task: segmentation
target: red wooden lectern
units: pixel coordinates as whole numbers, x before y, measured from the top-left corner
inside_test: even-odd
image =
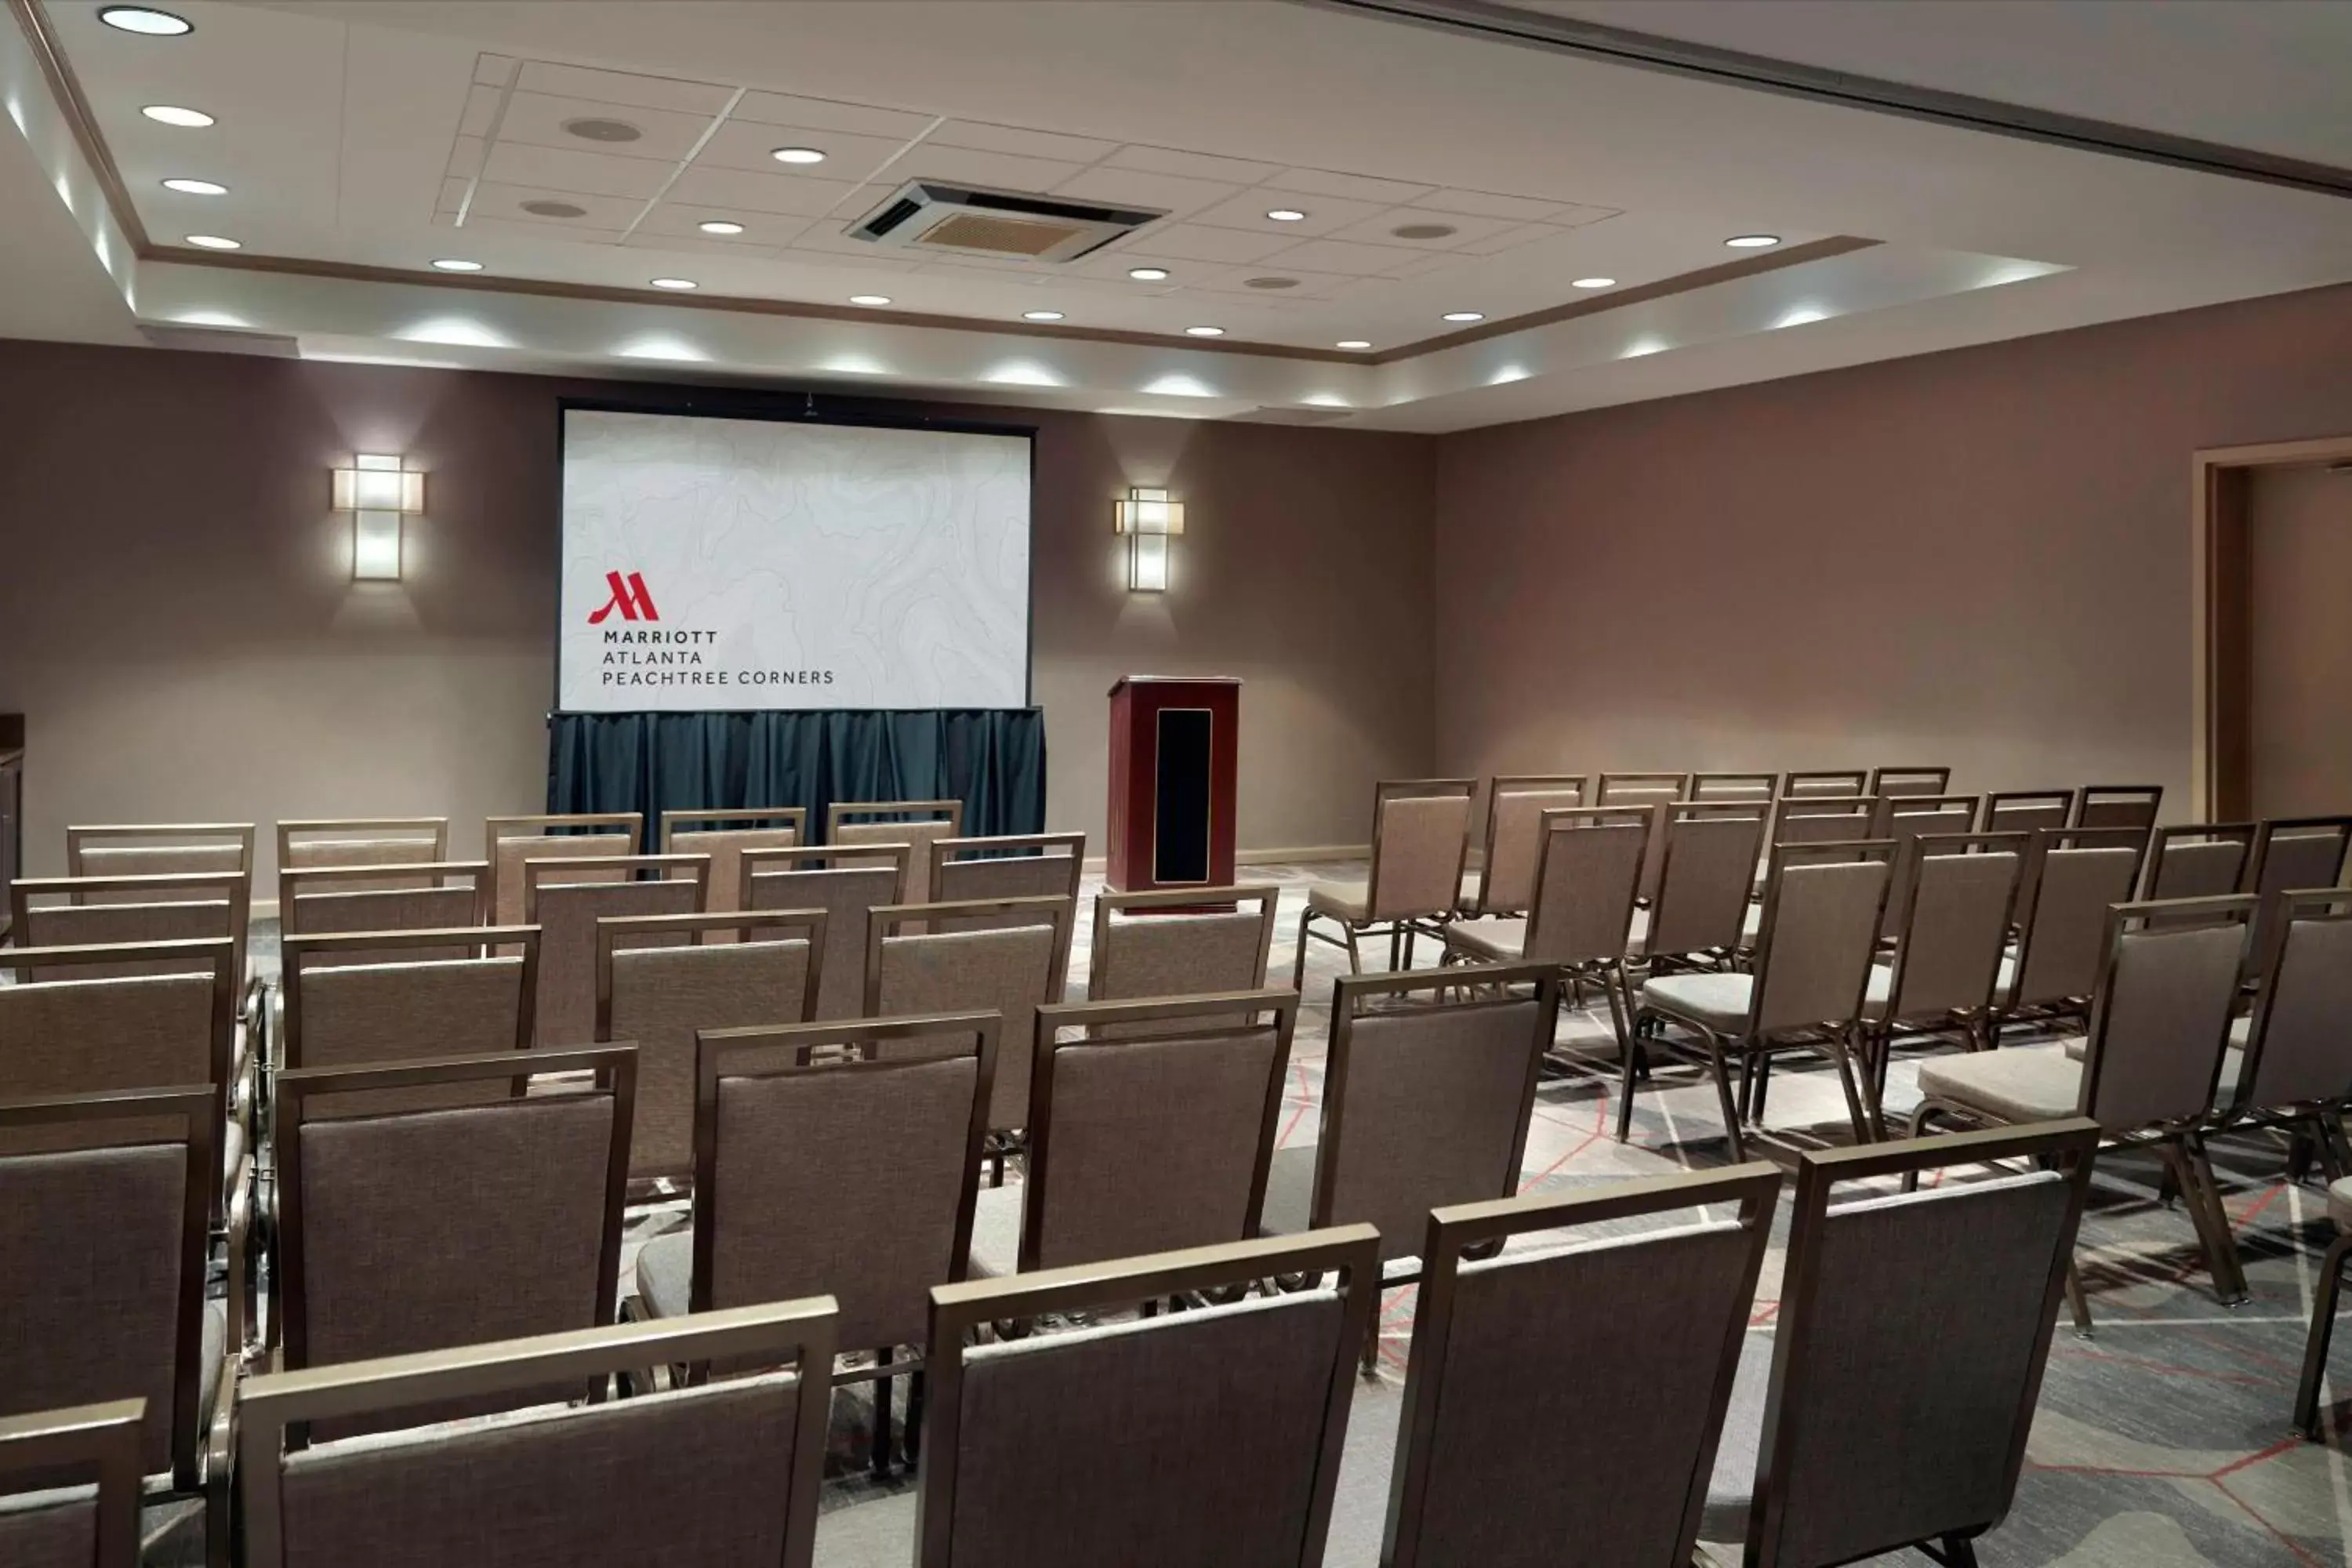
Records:
[[[1231,884],[1234,872],[1238,702],[1241,682],[1235,678],[1169,678],[1129,675],[1109,689],[1111,705],[1107,882],[1116,891]]]

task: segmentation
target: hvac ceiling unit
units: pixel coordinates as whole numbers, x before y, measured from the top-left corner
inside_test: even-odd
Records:
[[[1165,215],[1163,211],[1069,201],[1039,195],[1000,191],[918,179],[902,185],[848,233],[860,240],[913,250],[1057,263],[1079,258]]]

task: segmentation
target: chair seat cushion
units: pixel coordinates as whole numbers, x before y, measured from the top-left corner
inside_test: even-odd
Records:
[[[1639,1006],[1726,1035],[1744,1031],[1749,1015],[1754,982],[1751,974],[1697,973],[1663,975],[1645,982],[1639,992]]]
[[[1524,950],[1528,921],[1520,918],[1490,918],[1454,922],[1445,929],[1449,944],[1469,951],[1480,956],[1503,961],[1518,960]]]
[[[1308,1229],[1316,1168],[1317,1145],[1309,1144],[1276,1150],[1270,1160],[1265,1197],[1261,1210],[1260,1233],[1273,1236],[1302,1234]]]
[[[689,1309],[693,1246],[692,1229],[679,1229],[654,1238],[641,1247],[636,1258],[636,1287],[641,1302],[650,1317],[669,1318],[686,1315]]]
[[[2075,1115],[2082,1084],[2083,1067],[2056,1049],[2011,1047],[1923,1063],[1917,1075],[1920,1093],[2013,1124],[2067,1118]]]
[[[1745,1336],[1722,1428],[1698,1531],[1699,1540],[1722,1543],[1739,1543],[1745,1541],[1754,1495],[1774,1343],[1771,1332],[1751,1331]]]
[[[1018,1273],[1024,1187],[1020,1184],[982,1188],[978,1193],[970,1253],[971,1277],[1000,1278]]]
[[[2328,1210],[2331,1220],[2339,1230],[2352,1231],[2352,1175],[2332,1182],[2326,1194]]]
[[[1464,913],[1476,913],[1479,909],[1479,900],[1483,886],[1483,874],[1475,869],[1465,872],[1457,900],[1457,909]]]
[[[1369,889],[1367,884],[1359,882],[1316,882],[1309,885],[1307,904],[1313,911],[1347,921],[1365,921],[1369,917]]]

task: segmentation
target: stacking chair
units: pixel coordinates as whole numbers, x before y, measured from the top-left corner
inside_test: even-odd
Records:
[[[1879,799],[1875,796],[1826,794],[1809,796],[1782,796],[1773,816],[1772,839],[1773,847],[1867,841],[1878,816]]]
[[[160,942],[225,938],[232,942],[232,973],[236,987],[234,1049],[238,1082],[242,1084],[262,1029],[264,989],[249,961],[250,875],[242,870],[110,872],[58,879],[19,879],[12,885],[12,940],[22,945],[48,947]]]
[[[1544,814],[1553,809],[1583,807],[1588,779],[1580,775],[1497,775],[1490,781],[1480,868],[1465,873],[1459,907],[1466,916],[1524,916],[1533,900]]]
[[[1379,1298],[1374,1236],[1360,1225],[1291,1240],[1238,1242],[1016,1278],[940,1286],[932,1290],[929,1352],[932,1390],[923,1417],[918,1568],[1020,1563],[1024,1568],[1097,1568],[1104,1563],[1239,1564],[1311,1568],[1322,1563],[1352,1392],[1350,1365]],[[1276,1276],[1334,1276],[1337,1286],[1124,1322],[1089,1332],[1048,1333],[982,1345],[970,1342],[982,1324],[1120,1311],[1176,1295],[1225,1296]]]
[[[517,1067],[509,1052],[359,1068],[288,1070],[278,1076],[274,1140],[278,1205],[274,1370],[296,1370],[611,1323],[614,1319],[636,1053],[626,1046],[534,1053],[533,1070],[588,1075],[570,1082],[541,1081],[529,1096],[446,1108],[312,1116],[319,1099],[366,1100],[468,1083],[508,1089]]]
[[[2228,896],[2243,889],[2258,826],[2252,823],[2176,825],[2157,828],[2151,837],[2141,898],[2149,900]]]
[[[841,802],[831,805],[827,813],[826,843],[837,847],[898,844],[911,847],[905,871],[906,882],[897,901],[919,903],[932,900],[929,846],[940,839],[961,837],[963,805],[961,800],[934,800],[856,803]],[[845,866],[860,863],[845,858],[837,863]]]
[[[448,818],[443,817],[280,820],[276,826],[277,867],[281,875],[290,869],[372,867],[399,868],[399,871],[387,871],[382,887],[415,886],[408,868],[448,859]]]
[[[1027,1125],[1032,1052],[1038,1007],[1063,997],[1076,904],[1069,897],[1037,897],[877,907],[870,910],[864,968],[866,1016],[994,1011],[1004,1020],[994,1067],[988,1126],[1003,1134]]]
[[[524,865],[531,859],[601,858],[637,855],[644,818],[637,812],[502,816],[486,818],[484,858],[491,867],[491,920],[501,926],[525,923]]]
[[[2087,1186],[2097,1128],[2084,1120],[1800,1155],[1780,1305],[1767,1353],[1758,1334],[1739,1366],[1698,1533],[1706,1541],[1745,1542],[1745,1563],[1762,1568],[1826,1568],[1917,1547],[1941,1563],[1975,1568],[1974,1540],[2001,1522],[2013,1501]],[[1831,1201],[1841,1184],[2004,1159],[2022,1160],[2041,1168],[1990,1180],[1946,1183],[1929,1191]]]
[[[1664,807],[1663,847],[1648,856],[1656,869],[1647,925],[1640,925],[1632,945],[1654,973],[1664,973],[1668,965],[1718,965],[1732,959],[1754,934],[1748,926],[1750,895],[1764,840],[1766,807],[1753,803],[1678,804]]]
[[[930,901],[942,903],[1035,897],[1077,897],[1087,837],[1081,832],[938,838],[929,845],[930,866],[928,882]]]
[[[1738,803],[1768,806],[1780,793],[1781,775],[1777,773],[1697,773],[1693,774],[1687,798],[1694,803]]]
[[[522,1051],[531,1041],[540,935],[534,927],[491,927],[463,930],[373,932],[288,937],[282,948],[283,1033],[281,1067],[288,1069],[345,1068]],[[507,1097],[505,1083],[488,1079],[441,1084],[424,1089],[381,1092],[312,1104],[313,1117],[336,1107],[384,1109],[475,1103]]]
[[[2074,807],[2074,791],[2069,790],[1994,792],[1987,795],[1982,830],[1989,833],[2029,833],[2039,828],[2063,829],[2070,825]]]
[[[145,1400],[133,1398],[0,1417],[0,1559],[18,1568],[137,1568],[141,1560],[140,1434],[145,1419]]]
[[[745,850],[795,847],[807,842],[806,808],[794,806],[699,811],[665,810],[659,819],[658,852],[663,855],[703,855],[710,859],[705,909],[715,913],[747,909],[743,854]],[[712,937],[723,936],[724,928],[713,928]]]
[[[2134,828],[2145,831],[2153,827],[2158,820],[2163,792],[2162,786],[2144,785],[2117,786],[2088,785],[2079,790],[2074,826],[2079,828]]]
[[[820,1297],[663,1322],[607,1327],[250,1379],[239,1396],[238,1467],[247,1568],[392,1568],[392,1564],[490,1563],[541,1568],[593,1563],[688,1563],[703,1568],[810,1568],[829,1401],[803,1395],[808,1374],[833,1361],[832,1301]],[[316,1444],[297,1454],[303,1432],[332,1420],[393,1429],[456,1405],[509,1408],[543,1402],[548,1388],[599,1387],[632,1367],[669,1361],[744,1360],[793,1370],[680,1392],[667,1398],[609,1401],[554,1412],[530,1411],[460,1428],[388,1431],[362,1442]]]
[[[1556,1028],[1560,977],[1551,965],[1524,963],[1340,978],[1336,984],[1317,1143],[1280,1151],[1271,1162],[1262,1220],[1265,1234],[1288,1235],[1360,1222],[1378,1227],[1383,1265],[1415,1257],[1432,1208],[1509,1196],[1517,1190],[1539,1073]]]
[[[1752,972],[1654,974],[1637,993],[1636,1026],[1673,1024],[1697,1035],[1715,1083],[1734,1159],[1746,1158],[1740,1109],[1735,1106],[1727,1066],[1732,1055],[1740,1061],[1743,1094],[1759,1122],[1770,1055],[1797,1047],[1822,1051],[1835,1062],[1857,1142],[1874,1135],[1854,1073],[1853,1056],[1864,1015],[1864,998],[1891,876],[1892,844],[1874,841],[1850,844],[1781,845],[1773,851]],[[1636,1058],[1646,1048],[1637,1031]]]
[[[1309,938],[1346,948],[1351,973],[1360,973],[1360,937],[1386,933],[1391,941],[1391,969],[1411,966],[1411,937],[1419,931],[1433,934],[1455,914],[1466,852],[1468,815],[1475,780],[1382,781],[1376,785],[1370,868],[1366,883],[1313,881],[1300,919],[1293,985],[1302,984]],[[1339,939],[1312,929],[1318,919],[1339,926]]]
[[[904,843],[867,847],[849,858],[825,847],[746,850],[742,857],[748,910],[757,911],[817,910],[825,915],[818,990],[813,1018],[826,1020],[856,1018],[864,1013],[866,952],[871,910],[908,902],[910,847]]]
[[[1770,1231],[1780,1173],[1760,1162],[1728,1171],[1633,1180],[1567,1195],[1549,1194],[1443,1207],[1429,1215],[1420,1248],[1424,1266],[1388,1492],[1382,1568],[1552,1568],[1565,1562],[1601,1564],[1691,1564],[1699,1518]],[[1683,1222],[1635,1234],[1594,1235],[1529,1249],[1530,1233],[1670,1219]]]
[[[1792,771],[1783,777],[1782,798],[1812,799],[1863,796],[1872,793],[1867,789],[1868,774],[1864,770]]]
[[[1128,1000],[1261,989],[1265,986],[1279,893],[1272,884],[1099,893],[1094,906],[1087,990],[1088,1000]]]
[[[2270,1126],[2314,1136],[2331,1180],[2351,1173],[2340,1119],[2352,1097],[2352,890],[2315,889],[2280,892],[2270,900],[2271,927],[2261,965],[2263,983],[2251,1015],[2231,1025],[2231,1047],[2221,1075],[2218,1131]]]
[[[1948,791],[1951,771],[1949,767],[1882,767],[1872,770],[1864,794],[1882,797],[1942,796]]]
[[[69,826],[67,830],[67,875],[74,879],[147,875],[183,875],[232,872],[251,879],[254,870],[255,826],[251,824]]]
[[[451,930],[485,924],[489,911],[488,862],[436,861],[362,867],[293,868],[280,869],[278,907],[281,936],[417,930]]]
[[[523,863],[524,921],[541,931],[532,1041],[537,1046],[581,1045],[594,1037],[597,923],[605,917],[702,913],[710,862],[700,855],[614,857]]]
[[[1023,1184],[983,1191],[978,1199],[971,1249],[974,1273],[1003,1275],[1241,1239],[1256,1232],[1281,1108],[1299,997],[1287,988],[1142,1002],[1064,1004],[1037,1009],[1034,1064],[1027,1111],[1028,1148]]]
[[[1880,1119],[1892,1047],[1897,1038],[1958,1033],[1969,1049],[1989,1048],[1988,1028],[2030,834],[1938,834],[1916,837],[1899,846],[1894,882],[1901,903],[1891,922],[1895,941],[1893,963],[1874,968],[1865,997],[1864,1060],[1869,1064],[1873,1114]]]
[[[1687,799],[1693,775],[1686,773],[1602,773],[1598,776],[1593,804],[1601,806],[1658,806]]]
[[[2267,820],[2261,824],[2243,889],[2263,900],[2255,921],[2253,957],[2269,952],[2280,900],[2286,891],[2336,888],[2343,875],[2348,849],[2352,847],[2352,816]]]
[[[872,1364],[835,1377],[835,1382],[878,1381],[871,1461],[877,1475],[890,1465],[890,1381],[918,1367],[898,1348],[923,1344],[929,1288],[965,1278],[999,1022],[992,1013],[966,1013],[869,1021],[706,1031],[699,1036],[695,1079],[693,1226],[649,1240],[636,1257],[637,1310],[666,1319],[829,1289],[839,1304],[838,1341],[844,1350],[876,1350]]]
[[[1906,847],[1923,835],[1950,836],[1974,833],[1981,803],[1978,796],[1913,795],[1881,796],[1878,818],[1870,837],[1888,839],[1895,844],[1895,879],[1891,885],[1883,938],[1893,941],[1907,893],[1905,880],[1915,864],[1905,852]]]
[[[2104,954],[2081,1060],[2062,1050],[2011,1048],[1929,1062],[1919,1070],[1920,1104],[1910,1118],[1914,1138],[1934,1124],[2011,1125],[2083,1116],[2095,1121],[2106,1147],[2153,1147],[2172,1173],[2206,1251],[2217,1294],[2226,1303],[2244,1298],[2245,1285],[2200,1136],[2215,1098],[2256,900],[2248,895],[2163,903],[2119,903],[2106,916]]]
[[[2145,830],[2126,827],[2054,832],[2041,830],[2033,834],[2020,882],[2021,931],[2016,959],[2004,963],[1991,1040],[1997,1045],[2002,1025],[2086,1016],[2106,941],[2109,908],[2129,900],[2139,881],[2147,837]]]
[[[2352,1252],[2352,1177],[2338,1177],[2329,1184],[2326,1194],[2328,1215],[2336,1235],[2321,1261],[2306,1342],[2305,1356],[2294,1410],[2294,1425],[2304,1436],[2315,1441],[2320,1440],[2319,1395],[2327,1368],[2329,1352],[2347,1255]]]

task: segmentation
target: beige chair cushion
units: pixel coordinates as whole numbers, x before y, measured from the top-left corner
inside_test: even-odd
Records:
[[[1749,973],[1672,973],[1644,982],[1639,994],[1639,1006],[1720,1033],[1736,1034],[1747,1028],[1755,982]]]
[[[1024,1186],[982,1187],[978,1193],[971,1247],[971,1271],[973,1276],[1001,1278],[1016,1273],[1024,1216]]]
[[[1369,886],[1362,882],[1318,882],[1310,885],[1308,891],[1308,904],[1311,910],[1345,921],[1362,922],[1369,919]]]
[[[1457,900],[1457,909],[1465,913],[1475,913],[1478,910],[1484,875],[1476,869],[1465,872]]]
[[[2009,1123],[2023,1123],[2068,1118],[2076,1114],[2082,1084],[2082,1067],[2061,1051],[2029,1047],[2007,1047],[1923,1063],[1917,1082],[1922,1096],[1949,1102]]]
[[[2334,1225],[2340,1230],[2352,1230],[2352,1175],[2334,1181],[2327,1190],[2326,1197],[2329,1215]]]
[[[1454,922],[1448,929],[1449,941],[1454,945],[1468,949],[1482,956],[1500,961],[1517,961],[1523,953],[1528,923],[1527,919],[1515,917],[1486,919]]]
[[[1306,1144],[1278,1150],[1272,1155],[1259,1226],[1265,1235],[1296,1235],[1308,1230],[1317,1166],[1317,1145]]]
[[[662,1235],[646,1243],[637,1253],[635,1279],[637,1292],[648,1313],[655,1318],[674,1318],[688,1313],[690,1293],[694,1237],[690,1228]]]

